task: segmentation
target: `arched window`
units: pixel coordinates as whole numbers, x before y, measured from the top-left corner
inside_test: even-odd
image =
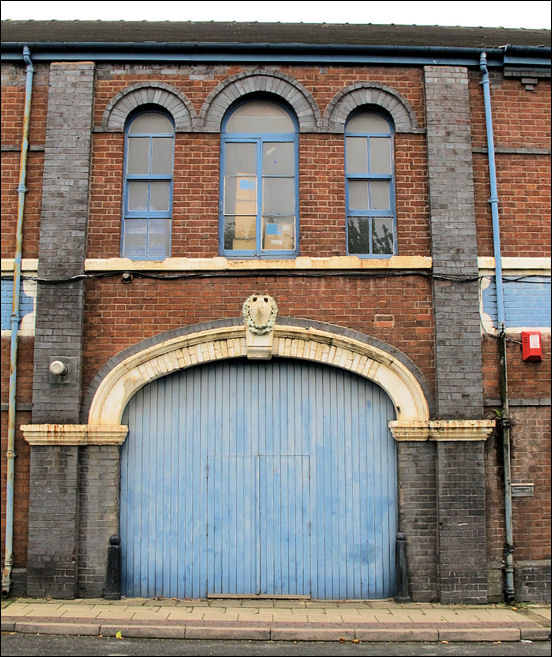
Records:
[[[172,120],[167,114],[152,110],[142,110],[132,115],[127,122],[125,134],[124,185],[123,196],[123,218],[121,248],[121,256],[138,259],[160,259],[170,256],[174,146],[174,125]]]
[[[226,255],[249,257],[284,257],[297,253],[298,213],[298,130],[296,120],[287,109],[277,103],[262,99],[256,99],[239,104],[228,114],[223,123],[221,151],[220,224],[222,253]]]
[[[361,111],[353,114],[347,123],[345,132],[346,170],[347,234],[348,253],[369,256],[390,256],[396,253],[395,204],[393,146],[393,128],[386,117],[374,111]]]

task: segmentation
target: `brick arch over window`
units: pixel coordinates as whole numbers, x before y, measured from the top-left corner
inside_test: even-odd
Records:
[[[399,133],[405,133],[420,132],[414,111],[409,103],[398,92],[387,86],[379,83],[373,82],[369,83],[355,83],[337,93],[327,106],[324,116],[324,124],[328,127],[328,131],[343,133],[345,124],[351,112],[359,107],[367,105],[377,106],[387,110],[393,119],[395,126],[395,131]]]
[[[147,83],[137,83],[129,86],[112,98],[106,107],[102,119],[102,128],[109,132],[123,132],[128,114],[138,107],[145,105],[157,105],[167,110],[174,119],[176,131],[191,131],[196,118],[194,109],[190,101],[178,90],[165,83],[151,82]]]
[[[201,129],[206,132],[219,132],[224,114],[232,103],[250,94],[259,93],[269,93],[278,96],[292,107],[298,119],[300,132],[316,131],[321,115],[319,108],[311,93],[290,76],[266,70],[257,70],[250,72],[237,74],[228,78],[216,87],[207,98],[199,114]]]

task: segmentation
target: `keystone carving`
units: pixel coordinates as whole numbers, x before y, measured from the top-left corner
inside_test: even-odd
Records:
[[[257,335],[265,335],[273,330],[278,310],[276,303],[273,298],[267,295],[259,294],[253,294],[243,303],[242,314],[248,330]]]
[[[270,359],[272,355],[273,331],[278,311],[277,305],[273,298],[265,294],[256,293],[247,298],[242,307],[242,315],[244,319],[246,327],[246,335],[247,357],[251,359]]]

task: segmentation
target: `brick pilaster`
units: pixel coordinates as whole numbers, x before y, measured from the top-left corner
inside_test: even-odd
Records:
[[[50,68],[50,80],[46,134],[39,250],[39,278],[65,279],[83,273],[86,250],[94,77],[94,63],[53,63]],[[76,590],[78,550],[78,447],[31,447],[31,461],[28,560],[28,595],[73,598]],[[58,284],[40,283],[37,290],[32,423],[78,423],[81,395],[84,283],[80,281]],[[68,366],[68,375],[61,379],[49,373],[51,360],[61,360]]]
[[[468,75],[467,68],[426,66],[424,70],[427,121],[428,164],[432,250],[434,274],[477,278],[478,273]],[[440,575],[440,602],[486,602],[486,551],[484,458],[482,443],[444,442],[437,445],[437,496],[439,531]],[[477,279],[471,282],[434,280],[435,358],[438,419],[478,419],[483,417],[482,359]]]

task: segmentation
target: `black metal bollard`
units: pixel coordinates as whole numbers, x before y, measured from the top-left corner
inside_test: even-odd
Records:
[[[109,600],[117,600],[121,599],[121,563],[120,538],[117,534],[110,537],[110,544],[108,550],[106,580],[103,597]]]
[[[409,594],[408,577],[408,569],[406,545],[406,541],[405,534],[399,531],[396,536],[396,551],[395,555],[396,571],[397,592],[395,596],[395,602],[403,603],[412,601]]]

